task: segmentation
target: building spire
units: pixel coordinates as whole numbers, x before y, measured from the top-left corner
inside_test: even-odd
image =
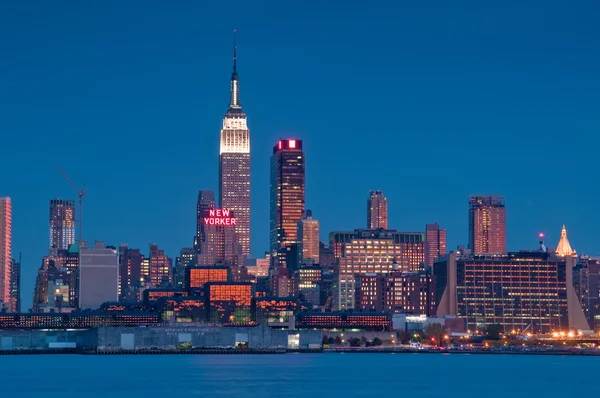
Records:
[[[576,253],[571,247],[569,241],[567,237],[567,233],[565,225],[563,225],[561,232],[561,237],[560,239],[556,250],[556,254],[560,256],[568,256],[575,255]]]
[[[236,39],[236,31],[234,28],[234,33],[233,52],[233,74],[237,74],[237,59],[236,54],[237,50]]]
[[[231,80],[231,87],[230,102],[228,112],[236,111],[241,111],[241,104],[239,98],[239,80],[237,70],[237,48],[236,35],[236,31],[234,28],[233,57],[233,70]]]

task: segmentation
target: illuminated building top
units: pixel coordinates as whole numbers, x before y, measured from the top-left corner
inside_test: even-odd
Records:
[[[565,225],[563,225],[561,233],[561,237],[558,244],[556,251],[556,254],[560,256],[570,256],[576,254],[576,253],[571,247],[569,241],[567,237],[567,233]]]
[[[250,146],[249,129],[248,131],[246,116],[242,109],[239,94],[239,77],[237,71],[237,59],[236,55],[237,49],[235,38],[235,30],[234,33],[234,42],[233,65],[233,70],[231,78],[230,95],[230,103],[227,112],[223,121],[223,127],[221,131],[220,142],[220,153],[250,153]]]

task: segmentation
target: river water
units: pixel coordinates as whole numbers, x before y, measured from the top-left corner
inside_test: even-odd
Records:
[[[600,385],[596,379],[600,370],[600,357],[511,355],[430,354],[278,354],[272,355],[146,355],[124,356],[64,355],[0,356],[0,397],[82,398],[111,397],[274,397],[332,398],[365,397],[463,397],[491,398],[496,397],[592,397],[600,394]]]

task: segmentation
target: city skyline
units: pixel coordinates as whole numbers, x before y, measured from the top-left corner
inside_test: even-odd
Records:
[[[351,91],[328,80],[343,106],[317,98],[332,69],[325,63],[323,72],[309,67],[316,54],[325,54],[310,36],[303,41],[286,32],[272,42],[253,26],[240,24],[240,52],[244,54],[244,105],[252,116],[253,256],[260,256],[268,247],[268,152],[277,139],[292,136],[305,142],[307,157],[307,207],[313,209],[321,222],[322,240],[329,231],[358,229],[364,225],[364,195],[371,189],[381,189],[389,200],[389,227],[401,231],[423,230],[423,224],[437,222],[448,231],[448,251],[467,242],[467,197],[472,194],[500,194],[506,196],[508,250],[535,248],[537,232],[545,232],[547,246],[557,246],[561,225],[566,224],[573,247],[581,254],[598,254],[597,215],[593,214],[593,195],[576,195],[553,191],[545,182],[547,175],[583,186],[592,178],[593,162],[585,157],[570,164],[553,160],[576,147],[554,148],[552,132],[570,131],[571,136],[594,131],[592,99],[583,100],[571,94],[566,105],[556,97],[543,101],[545,79],[536,78],[516,52],[505,70],[495,70],[499,79],[517,93],[524,93],[529,115],[517,110],[521,100],[491,82],[490,93],[501,93],[510,104],[488,102],[486,107],[469,102],[468,96],[484,95],[471,84],[461,98],[464,108],[450,118],[444,102],[426,101],[399,73],[395,99],[401,103],[400,122],[388,133],[366,98],[353,97]],[[157,101],[161,94],[166,98],[177,98],[166,88],[162,68],[147,62],[140,77],[117,78],[131,101],[136,102],[130,117],[105,101],[113,96],[93,85],[73,112],[65,113],[63,107],[70,109],[75,85],[91,80],[87,74],[70,73],[75,82],[60,94],[44,76],[52,76],[68,56],[60,50],[47,75],[39,75],[40,88],[26,87],[27,106],[11,81],[7,83],[7,105],[1,127],[8,133],[8,145],[14,149],[1,162],[6,169],[22,168],[4,176],[0,194],[13,197],[13,253],[23,252],[23,291],[28,299],[40,260],[47,250],[47,203],[50,198],[76,199],[54,168],[55,159],[39,159],[29,164],[14,156],[31,146],[34,154],[58,141],[72,149],[80,134],[85,134],[85,156],[75,153],[66,167],[77,186],[87,183],[85,240],[99,239],[111,245],[128,242],[131,247],[145,247],[155,240],[171,258],[188,245],[195,231],[195,202],[198,189],[217,189],[215,153],[219,143],[216,133],[224,104],[231,57],[230,22],[199,32],[211,40],[202,57],[189,55],[195,40],[185,39],[185,47],[174,48],[170,60],[180,68],[179,76],[168,75],[180,85],[192,78],[192,88],[177,102],[178,110]],[[482,62],[452,59],[441,46],[429,47],[436,57],[417,51],[409,56],[396,55],[398,67],[410,73],[418,65],[445,65],[432,73],[413,76],[418,82],[444,83],[434,91],[427,85],[424,90],[447,99],[454,86],[446,79],[457,76],[453,68],[466,65],[469,71],[487,66]],[[371,89],[368,74],[387,68],[384,58],[371,57],[373,64],[362,64],[347,50],[360,31],[345,27],[348,38],[340,42],[342,48],[327,55],[323,62],[336,65],[336,57],[346,54],[353,61],[340,72],[342,81],[350,76],[364,94],[388,100],[376,87]],[[403,175],[395,151],[361,139],[361,133],[380,130],[383,142],[397,135],[412,149],[403,155],[416,162],[416,155],[428,153],[442,164],[421,169],[416,166]],[[106,142],[116,138],[132,148],[117,166],[101,161]],[[567,59],[582,65],[578,73],[583,80],[598,65],[596,60],[574,50]],[[503,134],[504,140],[495,148],[480,152],[475,140],[483,130],[488,135]],[[543,58],[544,64],[553,64],[552,81],[564,89],[569,80],[554,72],[571,70],[567,64]],[[285,44],[308,54],[310,59],[280,68],[281,62],[292,57]],[[523,147],[531,148],[526,160],[518,157],[513,166],[504,165],[507,150],[516,156]],[[43,108],[46,92],[52,92],[57,113],[48,118]],[[147,160],[157,140],[163,145],[165,162]],[[423,113],[440,115],[448,122],[445,127],[428,121],[420,130]],[[14,55],[15,70],[28,59],[10,44],[4,52]],[[421,32],[416,25],[399,23],[407,30],[393,30],[397,37]],[[24,113],[47,121],[43,129],[22,119]],[[100,80],[115,77],[122,70],[98,69]],[[433,188],[423,182],[442,172],[447,177]],[[25,178],[45,180],[44,186],[24,189]],[[503,14],[498,20],[516,18],[518,32],[526,31],[523,20]],[[447,146],[471,155],[472,159],[459,160]],[[340,35],[320,28],[326,40],[339,41]],[[91,111],[100,100],[108,121]],[[485,172],[475,169],[472,160],[491,163]],[[590,45],[580,29],[569,38]],[[33,131],[48,132],[37,140],[22,140]],[[417,45],[402,41],[397,47],[410,52]],[[385,42],[371,50],[373,55],[382,56]],[[65,50],[77,45],[77,39],[64,40]],[[466,40],[466,48],[480,50],[475,40]],[[23,86],[26,75],[15,72],[15,81]],[[279,101],[280,86],[285,81],[285,101]],[[129,184],[109,176],[130,175]],[[344,116],[330,119],[331,114],[352,115],[350,124]],[[154,132],[160,138],[147,140],[146,131]],[[195,148],[193,154],[180,156],[188,146]],[[565,116],[540,117],[559,110]],[[535,109],[528,104],[533,98],[541,100]],[[355,165],[344,160],[363,155]],[[50,33],[58,43],[63,31]],[[339,140],[343,132],[350,132],[350,140]],[[486,118],[492,118],[499,126],[489,127]],[[467,71],[457,81],[470,82]],[[143,89],[151,81],[156,92]],[[543,130],[546,135],[541,141],[535,132]],[[431,140],[423,136],[438,129]],[[484,52],[492,60],[498,60],[492,52]],[[535,48],[535,40],[529,38],[526,43]],[[499,114],[511,123],[495,120]],[[482,112],[475,123],[471,115]],[[543,43],[552,43],[554,32]],[[173,33],[167,40],[180,40]],[[125,48],[117,46],[114,51],[118,54]],[[92,51],[92,60],[102,54]],[[364,73],[353,62],[367,68]],[[369,51],[359,42],[360,51]],[[149,43],[136,36],[138,43]],[[538,180],[530,175],[543,174]],[[484,27],[467,25],[485,31]]]

